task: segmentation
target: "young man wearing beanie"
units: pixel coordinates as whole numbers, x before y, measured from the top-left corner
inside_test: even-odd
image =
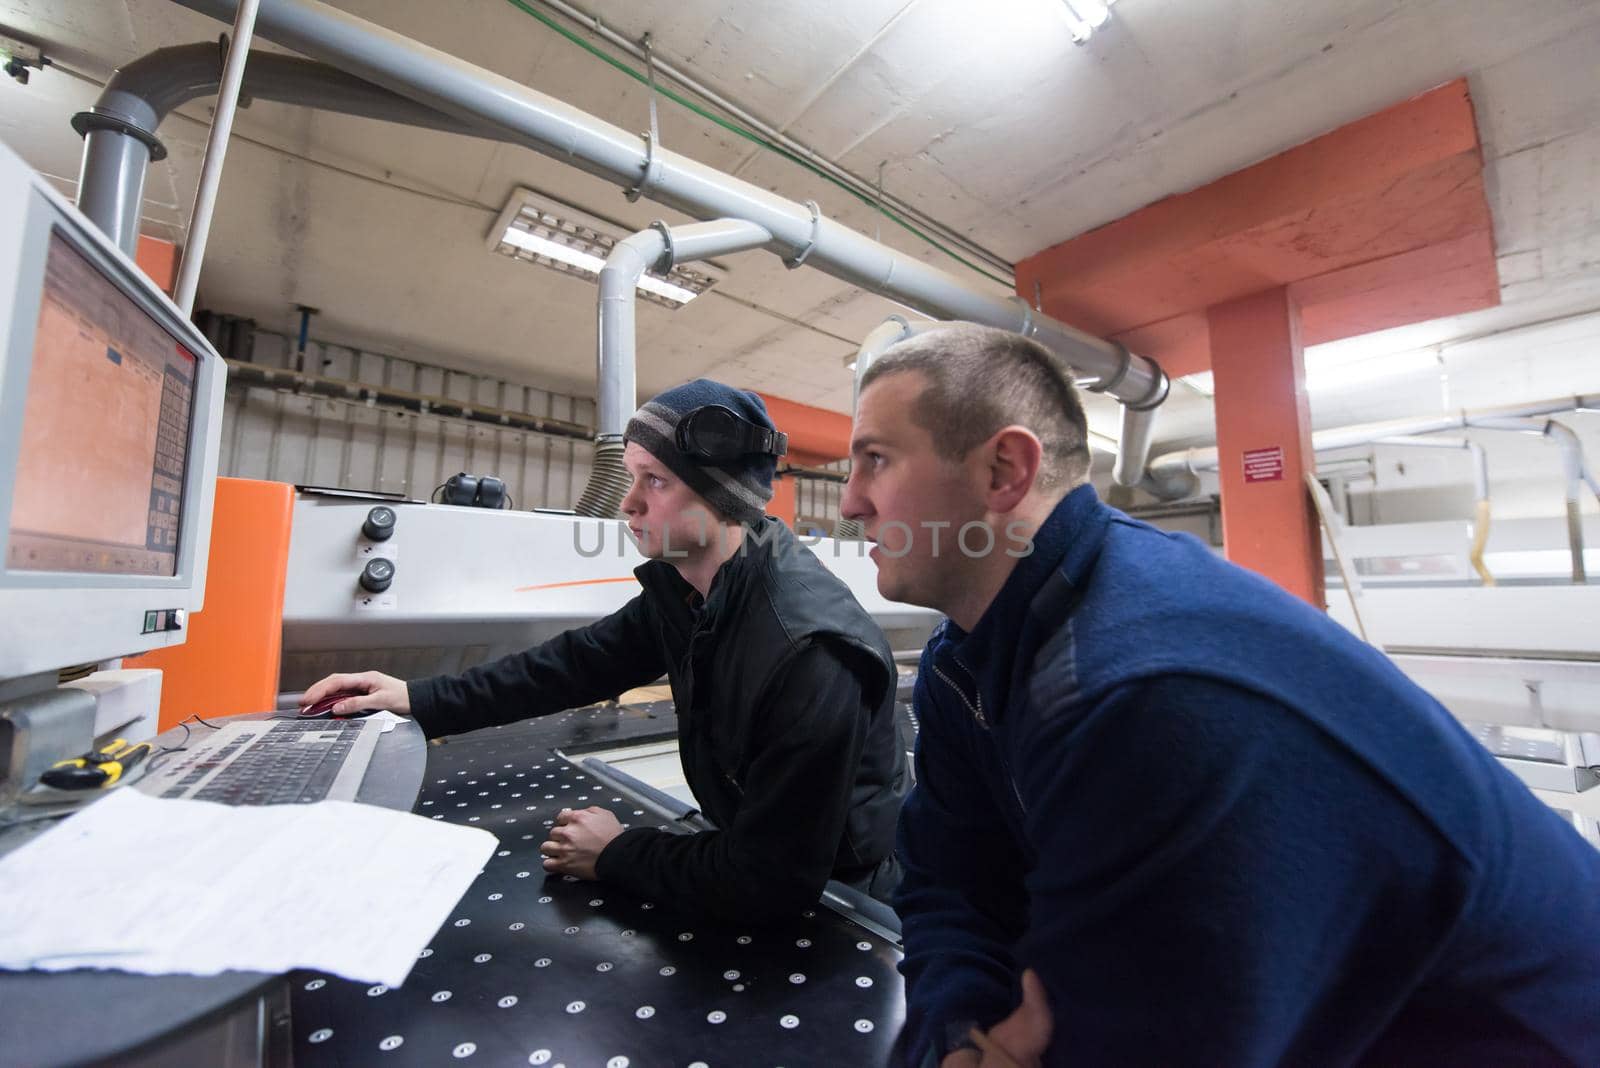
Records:
[[[331,675],[306,691],[305,705],[341,690],[361,692],[335,708],[341,714],[377,707],[412,716],[431,738],[591,704],[668,675],[678,715],[680,755],[687,783],[717,830],[688,836],[621,826],[609,811],[596,807],[562,813],[542,847],[546,871],[602,880],[655,902],[728,919],[790,915],[815,902],[830,876],[885,901],[899,879],[892,851],[896,820],[908,783],[894,722],[896,674],[885,636],[847,590],[779,520],[764,515],[783,442],[758,396],[701,378],[661,394],[639,409],[626,428],[624,461],[633,479],[621,509],[646,561],[635,570],[642,592],[614,614],[523,652],[460,673],[405,682],[376,672]]]

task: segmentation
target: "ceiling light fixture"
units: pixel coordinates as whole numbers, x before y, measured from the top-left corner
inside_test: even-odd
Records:
[[[574,208],[518,187],[488,234],[488,248],[512,258],[535,263],[564,273],[592,279],[598,275],[619,238],[605,223]],[[681,266],[672,268],[665,277],[646,272],[636,285],[642,298],[669,308],[679,308],[719,282],[722,273],[702,263],[692,270]]]
[[[1110,7],[1116,0],[1061,0],[1063,17],[1065,18],[1074,42],[1081,45],[1087,42],[1095,30],[1105,25],[1110,19]]]

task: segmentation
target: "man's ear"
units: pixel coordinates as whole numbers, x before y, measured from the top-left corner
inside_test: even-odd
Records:
[[[1037,436],[1022,426],[1014,425],[1003,428],[986,444],[985,453],[988,458],[987,508],[992,512],[1002,514],[1015,510],[1032,489],[1039,476],[1043,460],[1043,447]]]

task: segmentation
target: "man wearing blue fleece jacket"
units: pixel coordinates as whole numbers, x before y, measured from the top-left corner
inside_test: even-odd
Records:
[[[936,329],[892,347],[864,376],[842,513],[865,522],[885,597],[936,607],[949,616],[924,651],[914,700],[921,722],[914,788],[901,813],[898,848],[906,874],[894,901],[903,921],[908,1012],[896,1059],[906,1065],[979,1065],[979,1046],[998,1046],[1020,1064],[1600,1065],[1600,856],[1377,651],[1269,582],[1218,559],[1196,539],[1155,530],[1102,504],[1088,484],[1085,417],[1070,381],[1039,345],[1013,334],[962,324]]]

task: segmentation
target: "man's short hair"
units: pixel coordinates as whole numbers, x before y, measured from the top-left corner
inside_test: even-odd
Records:
[[[970,323],[945,324],[891,346],[863,375],[862,388],[890,375],[913,371],[922,373],[927,384],[910,412],[914,422],[930,432],[939,456],[957,462],[1005,426],[1020,425],[1035,434],[1043,445],[1043,457],[1035,485],[1044,493],[1066,492],[1087,480],[1090,465],[1085,414],[1072,379],[1055,357],[1039,343],[1015,333]]]

